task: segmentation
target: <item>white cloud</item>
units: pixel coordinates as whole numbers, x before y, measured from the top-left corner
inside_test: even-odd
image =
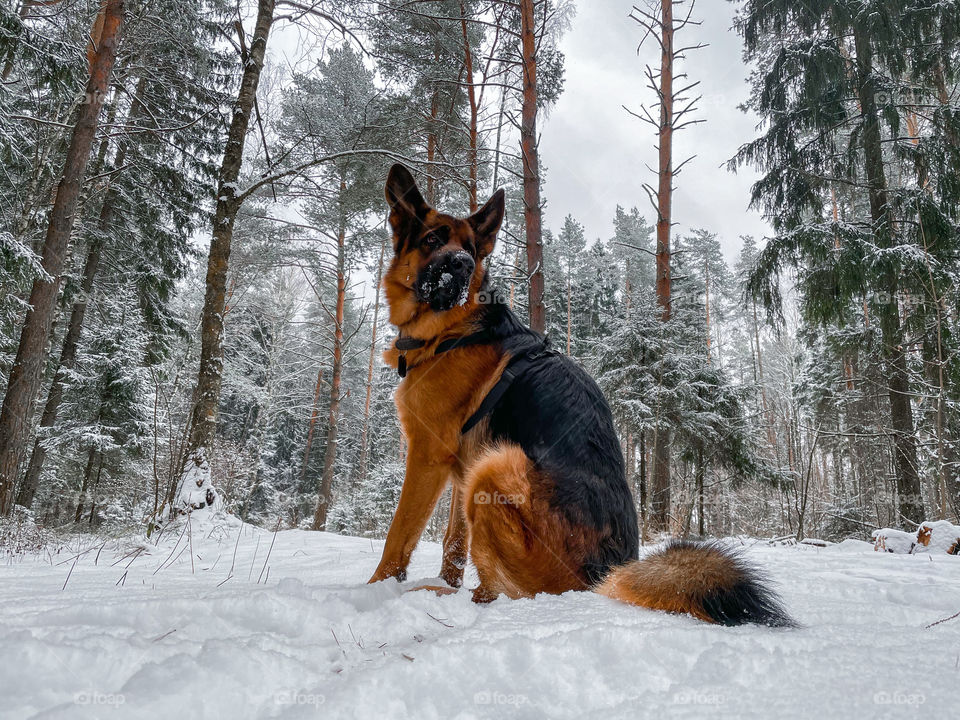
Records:
[[[645,87],[644,66],[659,64],[659,46],[651,39],[636,54],[642,28],[628,17],[632,2],[586,0],[580,3],[573,27],[560,44],[566,56],[566,90],[548,116],[541,120],[541,158],[547,170],[545,188],[547,225],[557,231],[568,212],[585,225],[589,238],[611,236],[615,205],[636,206],[653,222],[654,212],[640,184],[656,180],[644,164],[656,166],[653,128],[629,115],[622,106],[638,111],[641,104],[653,105],[656,97]],[[769,226],[756,211],[748,210],[751,185],[757,175],[745,169],[735,176],[722,166],[742,144],[756,136],[757,117],[745,114],[736,107],[748,97],[747,70],[742,60],[740,39],[731,28],[734,8],[731,3],[711,0],[698,4],[694,17],[704,21],[700,27],[689,27],[677,40],[685,45],[707,42],[710,46],[691,52],[685,65],[691,83],[699,79],[702,98],[696,117],[707,120],[676,133],[674,145],[675,164],[691,155],[698,155],[677,178],[673,207],[675,232],[683,233],[698,226],[719,233],[729,258],[737,254],[740,234],[769,235]]]

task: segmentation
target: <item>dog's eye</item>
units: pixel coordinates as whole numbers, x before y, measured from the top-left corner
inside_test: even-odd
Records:
[[[430,233],[422,241],[424,246],[432,250],[443,246],[446,242],[436,233]]]

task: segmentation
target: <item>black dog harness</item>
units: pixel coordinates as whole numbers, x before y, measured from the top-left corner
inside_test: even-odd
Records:
[[[543,356],[557,352],[549,347],[549,342],[545,338],[530,347],[522,350],[511,356],[499,379],[486,395],[478,408],[470,417],[462,427],[461,434],[465,434],[492,412],[496,405],[516,379],[522,375]],[[434,355],[472,345],[496,343],[505,339],[485,330],[465,336],[446,340],[438,344]],[[422,348],[428,341],[399,334],[394,346],[400,351],[398,362],[398,373],[401,378],[406,376],[407,366],[405,356],[405,351]]]

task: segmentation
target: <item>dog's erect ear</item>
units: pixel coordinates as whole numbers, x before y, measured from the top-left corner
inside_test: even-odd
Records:
[[[473,229],[476,237],[479,257],[485,257],[493,251],[496,239],[496,235],[501,225],[505,211],[505,197],[503,189],[498,189],[482,208],[468,218],[468,222]]]
[[[401,164],[394,164],[388,174],[385,189],[386,200],[391,210],[389,219],[395,234],[395,242],[401,243],[414,233],[427,214],[429,207],[419,190],[413,177],[409,170]]]

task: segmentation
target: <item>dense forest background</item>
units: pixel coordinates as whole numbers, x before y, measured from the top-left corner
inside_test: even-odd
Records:
[[[648,96],[621,98],[658,147],[658,168],[624,155],[651,179],[644,197],[622,197],[607,237],[588,237],[580,217],[546,227],[537,122],[563,92],[565,58],[558,43],[576,18],[573,0],[257,0],[1,0],[0,5],[0,421],[0,515],[32,518],[48,527],[151,528],[185,511],[212,505],[266,527],[304,527],[373,537],[385,534],[402,483],[404,448],[391,398],[399,378],[379,358],[393,336],[377,284],[391,252],[382,187],[389,165],[401,161],[413,169],[428,201],[453,214],[472,212],[499,186],[507,192],[507,216],[490,269],[499,297],[594,374],[613,408],[644,533],[862,538],[878,525],[911,528],[924,519],[960,519],[960,6],[948,0],[747,0],[737,3],[736,26],[750,70],[748,108],[764,121],[729,164],[759,172],[752,199],[773,228],[770,238],[741,237],[736,258],[726,257],[712,228],[691,229],[668,203],[687,160],[670,156],[672,132],[711,118],[696,108],[697,82],[673,67],[696,49],[683,40],[697,16],[690,3],[625,2],[623,16],[654,65],[636,70],[650,81]],[[303,51],[295,66],[271,48],[279,42]],[[438,538],[448,511],[442,502],[427,533]]]

